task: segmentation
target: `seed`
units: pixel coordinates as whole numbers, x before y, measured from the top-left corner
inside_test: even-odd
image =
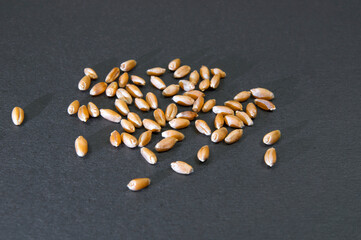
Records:
[[[155,94],[151,92],[148,92],[146,95],[146,102],[149,104],[150,108],[154,109],[158,108],[158,100]]]
[[[88,76],[92,79],[97,79],[98,77],[95,71],[91,68],[85,68],[84,70],[84,74]]]
[[[219,128],[223,127],[224,123],[224,114],[222,113],[218,113],[215,118],[214,121],[214,125],[216,129],[221,129]]]
[[[218,87],[220,83],[220,76],[221,75],[217,74],[213,76],[210,82],[210,87],[213,89],[219,88]]]
[[[174,119],[170,121],[169,120],[169,125],[174,129],[182,129],[188,127],[190,125],[190,121],[187,119],[180,118],[176,118]]]
[[[248,100],[251,95],[251,92],[249,91],[243,91],[239,93],[234,97],[234,100],[239,102],[243,102],[247,100]]]
[[[128,106],[125,101],[124,101],[120,99],[116,99],[115,102],[115,107],[119,113],[120,113],[124,116],[125,116],[129,113],[129,109]]]
[[[120,66],[120,70],[124,71],[122,72],[127,72],[131,70],[136,66],[137,62],[134,60],[130,60],[123,62]]]
[[[213,75],[220,74],[221,79],[222,78],[226,77],[226,73],[222,70],[218,68],[213,68],[212,70],[211,68],[211,72]]]
[[[147,145],[151,140],[152,136],[152,131],[148,130],[144,132],[139,136],[138,145],[138,147],[143,147]]]
[[[90,102],[88,102],[87,108],[90,116],[96,118],[94,117],[98,117],[100,113],[98,108],[94,103]]]
[[[83,105],[79,108],[78,113],[78,117],[81,121],[86,122],[87,122],[87,121],[89,118],[89,113],[87,107],[84,105]]]
[[[105,119],[115,123],[119,123],[120,122],[122,118],[121,115],[114,111],[110,109],[100,109],[100,115]]]
[[[227,129],[224,127],[221,128],[216,130],[212,133],[211,137],[211,141],[215,143],[217,143],[223,141],[226,137],[228,133]]]
[[[151,84],[156,88],[160,90],[164,90],[166,87],[166,86],[162,79],[158,77],[154,76],[151,76],[150,79]]]
[[[226,115],[234,115],[234,111],[230,108],[226,106],[214,106],[212,109],[212,110],[215,114],[222,113]]]
[[[277,142],[280,138],[281,137],[281,133],[280,130],[276,130],[272,131],[266,134],[263,139],[263,143],[267,145],[272,145]]]
[[[136,178],[138,179],[134,179],[129,182],[127,186],[131,191],[138,191],[144,188],[145,188],[150,185],[150,181],[151,182],[149,178]]]
[[[131,96],[141,98],[143,97],[143,95],[140,89],[135,85],[131,84],[127,84],[126,86],[126,90],[128,91]]]
[[[266,152],[264,156],[264,162],[270,167],[271,167],[275,164],[277,159],[276,152],[275,148],[269,148]]]
[[[207,136],[211,135],[211,130],[207,123],[203,120],[196,120],[195,122],[195,126],[198,131],[202,134],[206,135]]]
[[[189,81],[195,85],[197,85],[199,81],[200,76],[197,70],[195,70],[190,74],[189,79]]]
[[[127,119],[131,122],[132,122],[135,127],[138,128],[142,127],[142,121],[138,114],[137,114],[133,112],[129,112],[127,116]]]
[[[132,135],[128,133],[124,132],[121,135],[122,142],[129,148],[134,148],[136,147],[138,143],[136,137],[135,137]]]
[[[243,134],[243,130],[241,129],[236,129],[232,131],[231,131],[224,140],[227,144],[232,144],[236,142],[241,138]]]
[[[113,82],[111,83],[110,83],[106,89],[106,96],[110,97],[114,97],[116,94],[116,92],[118,88],[118,84],[117,82]]]
[[[156,122],[150,119],[143,119],[143,124],[144,128],[153,132],[160,132],[161,130],[161,126]]]
[[[147,70],[147,75],[154,76],[159,76],[164,74],[166,70],[165,68],[157,67],[153,68]]]
[[[171,164],[171,168],[176,172],[180,174],[184,174],[187,175],[193,172],[193,170],[192,166],[186,163],[187,162],[179,161],[175,161],[177,162],[172,162]]]
[[[157,152],[162,152],[167,151],[174,147],[175,144],[178,140],[176,138],[172,137],[167,137],[159,141],[155,146],[155,148]]]
[[[196,112],[190,111],[183,111],[185,112],[181,112],[176,115],[177,118],[182,118],[187,119],[191,121],[195,119],[197,116],[198,118],[198,114]]]
[[[132,103],[133,101],[132,97],[127,90],[123,89],[124,88],[119,88],[116,93],[117,98],[126,102],[128,105]]]
[[[168,130],[161,133],[162,137],[167,138],[167,137],[171,137],[175,138],[179,141],[181,141],[185,138],[184,134],[181,133],[181,132],[174,130]]]
[[[98,82],[100,83],[95,84],[90,91],[90,95],[93,96],[97,96],[105,92],[107,87],[107,83],[103,82]]]
[[[120,74],[120,69],[118,67],[114,67],[108,74],[106,77],[105,81],[106,83],[110,83],[116,80],[116,78],[118,78]]]
[[[182,78],[189,74],[191,70],[191,67],[187,65],[184,65],[180,67],[174,72],[174,75],[173,73],[174,78]]]
[[[204,103],[204,98],[200,96],[194,103],[192,109],[193,111],[198,113],[202,108]]]
[[[194,90],[195,89],[195,85],[189,81],[187,80],[180,80],[179,82],[179,86],[185,91],[187,92],[188,91]]]
[[[206,79],[202,80],[199,84],[199,89],[202,91],[204,91],[208,89],[210,85],[210,81],[209,79]]]
[[[208,68],[209,67],[207,67],[203,65],[202,67],[201,65],[200,71],[200,75],[202,79],[210,79],[210,72]]]
[[[246,112],[250,117],[250,118],[254,119],[257,115],[257,110],[256,106],[252,103],[248,103],[246,107]]]
[[[202,92],[198,90],[190,90],[192,91],[185,92],[183,95],[191,97],[195,100],[200,97],[205,97],[205,94]]]
[[[126,85],[127,83],[128,85],[129,76],[127,72],[124,72],[124,73],[120,75],[119,80],[119,86],[120,88],[124,88]]]
[[[181,60],[178,58],[177,58],[173,60],[168,64],[168,69],[171,71],[175,71],[179,68],[181,64]]]
[[[133,124],[129,121],[125,119],[122,119],[121,121],[121,125],[124,130],[125,131],[129,133],[131,133],[135,132],[135,128]]]
[[[240,128],[244,127],[244,125],[243,121],[240,120],[237,116],[231,115],[225,115],[224,118],[226,125],[233,128]]]
[[[152,151],[145,147],[142,147],[141,150],[141,154],[148,163],[153,164],[157,163],[157,158],[156,156]]]
[[[199,160],[199,161],[204,162],[209,158],[209,147],[210,146],[206,145],[202,147],[201,147],[198,152],[197,155],[197,156]]]
[[[14,107],[12,111],[12,120],[15,125],[21,125],[24,119],[24,112],[22,108],[18,107]]]
[[[165,115],[162,109],[158,108],[155,110],[154,110],[153,114],[154,118],[158,124],[162,127],[165,127],[166,126],[166,122]]]
[[[166,109],[165,114],[166,121],[170,121],[174,119],[177,114],[178,110],[176,104],[172,103],[168,105]]]
[[[110,138],[110,142],[114,147],[118,147],[121,143],[121,136],[118,131],[115,130],[111,133]]]
[[[223,104],[228,107],[229,107],[233,110],[235,111],[238,110],[240,111],[243,110],[243,107],[241,103],[233,100],[228,100],[230,101],[227,101]]]
[[[146,83],[144,79],[140,77],[135,75],[131,75],[131,77],[130,77],[133,83],[137,85],[144,86]]]
[[[150,106],[149,105],[144,99],[140,98],[135,98],[134,102],[136,107],[142,111],[148,111],[150,110]]]
[[[202,108],[202,112],[208,112],[216,105],[216,101],[215,99],[211,99],[207,101],[206,101],[203,106]]]
[[[276,110],[276,106],[271,102],[267,100],[263,99],[255,99],[254,102],[258,107],[264,110],[268,111],[272,111]]]
[[[253,125],[253,121],[252,120],[247,113],[246,113],[242,111],[236,111],[236,115],[239,119],[243,121],[244,124],[248,126],[252,126]]]
[[[194,101],[194,99],[188,96],[180,95],[176,95],[174,96],[173,96],[172,100],[178,104],[182,106],[188,106],[193,105]]]
[[[85,75],[79,82],[78,85],[78,89],[82,91],[83,91],[87,90],[90,86],[91,82],[91,78],[89,76]]]
[[[162,95],[166,97],[171,97],[177,94],[178,93],[180,88],[179,85],[173,84],[171,84],[162,91]]]
[[[87,154],[88,150],[88,145],[87,141],[83,136],[79,136],[75,141],[75,149],[76,153],[79,157],[83,157]]]
[[[251,93],[253,97],[263,99],[270,100],[274,99],[274,95],[270,90],[263,88],[254,88],[250,90]]]
[[[80,104],[78,100],[76,100],[72,102],[68,107],[67,111],[69,115],[72,115],[77,113],[80,106]],[[15,109],[14,107],[14,109],[13,112]]]

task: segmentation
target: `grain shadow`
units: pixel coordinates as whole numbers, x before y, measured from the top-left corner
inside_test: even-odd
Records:
[[[49,105],[52,100],[53,96],[53,93],[48,93],[36,99],[30,103],[25,107],[24,106],[25,117],[24,122],[29,121],[30,121],[39,115],[40,115],[43,110]]]

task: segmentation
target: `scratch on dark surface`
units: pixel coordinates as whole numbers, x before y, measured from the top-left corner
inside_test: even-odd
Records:
[[[137,63],[138,66],[142,66],[146,63],[147,63],[152,60],[156,58],[156,57],[162,50],[162,48],[158,48],[156,49],[155,49],[143,55],[142,55],[136,59],[134,59],[138,62]]]
[[[24,108],[25,116],[24,122],[29,121],[41,114],[42,111],[50,104],[53,97],[53,93],[48,93],[36,99],[32,102],[30,103]]]
[[[210,49],[210,47],[205,47],[207,48],[198,49],[187,54],[182,57],[181,56],[182,63],[183,66],[183,63],[189,65],[195,65],[195,66],[199,65],[199,61],[200,63],[202,58],[203,59],[207,57]]]

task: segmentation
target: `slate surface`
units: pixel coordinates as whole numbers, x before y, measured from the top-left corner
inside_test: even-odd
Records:
[[[0,239],[357,239],[361,237],[360,162],[361,18],[359,1],[257,1],[239,1],[1,1],[0,14],[0,79],[2,88],[0,98]],[[91,100],[101,108],[112,108],[114,100],[103,96],[94,98],[76,89],[84,67],[91,66],[97,71],[102,81],[111,68],[130,58],[138,59],[139,64],[132,73],[145,77],[145,69],[156,66],[166,66],[174,57],[180,57],[184,63],[197,70],[203,64],[224,69],[228,74],[217,91],[209,91],[206,98],[216,98],[219,104],[231,98],[239,91],[261,86],[274,90],[277,110],[272,113],[260,111],[253,127],[247,128],[241,141],[231,146],[212,144],[208,138],[197,133],[193,125],[183,131],[187,138],[169,152],[158,154],[159,162],[156,166],[148,165],[138,151],[122,147],[115,149],[107,142],[110,132],[121,127],[102,119],[91,119],[85,124],[66,114],[67,105],[76,98],[84,104]],[[275,146],[278,154],[278,164],[270,170],[263,162],[263,155],[267,148],[261,142],[263,135],[273,129],[281,129],[283,137]],[[151,177],[152,185],[139,193],[128,192],[126,185],[134,177]],[[194,166],[195,172],[189,176],[181,176],[171,171],[169,164],[176,160],[183,160]],[[90,146],[89,154],[83,159],[76,157],[74,150],[74,140],[79,134],[87,138]],[[9,116],[14,106],[22,106],[27,114],[24,124],[19,127],[13,125]],[[211,146],[211,157],[205,164],[199,164],[195,157],[197,149],[206,144]],[[141,91],[155,91],[160,98],[160,105],[164,110],[170,99],[161,98],[159,93],[149,85]],[[169,72],[163,77],[167,84],[176,83]],[[214,114],[199,114],[211,125]],[[150,145],[151,149],[160,138],[158,133]]]

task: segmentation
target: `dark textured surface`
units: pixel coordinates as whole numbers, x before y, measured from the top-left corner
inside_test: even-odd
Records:
[[[75,1],[4,1],[0,2],[0,79],[2,88],[0,98],[0,239],[358,239],[361,235],[360,152],[361,28],[360,1],[239,1],[183,1],[178,3],[170,1],[101,1],[97,2]],[[148,165],[138,151],[122,147],[115,149],[107,142],[110,132],[121,127],[100,118],[91,119],[85,124],[66,114],[67,105],[76,98],[84,104],[91,100],[100,107],[113,108],[113,100],[104,96],[92,98],[85,92],[77,91],[77,85],[85,66],[93,66],[102,80],[111,68],[130,58],[138,59],[139,64],[132,73],[145,77],[145,70],[150,67],[165,66],[176,56],[194,68],[198,68],[203,64],[224,69],[228,74],[217,91],[210,91],[206,98],[215,97],[220,104],[242,90],[262,86],[275,91],[277,109],[274,113],[260,112],[252,128],[247,128],[241,141],[231,146],[212,144],[208,138],[197,133],[193,125],[185,130],[186,139],[169,152],[158,154],[159,162],[156,166]],[[283,137],[275,146],[278,153],[278,163],[273,169],[267,168],[263,162],[263,155],[267,148],[261,142],[263,135],[272,129],[281,129]],[[148,176],[153,180],[150,187],[138,193],[129,192],[125,186],[131,178]],[[169,164],[176,160],[184,160],[194,166],[196,172],[189,176],[181,176],[171,171]],[[84,158],[78,158],[74,151],[74,139],[81,134],[88,140],[90,147],[89,154]],[[10,116],[13,106],[22,106],[27,118],[21,127],[13,126]],[[198,163],[195,157],[198,149],[205,144],[211,144],[211,158],[204,164]],[[199,115],[212,125],[213,113]],[[168,72],[164,78],[167,84],[176,82]],[[164,109],[171,100],[160,98],[160,106]],[[157,134],[150,145],[152,149],[161,135]],[[150,86],[142,88],[144,93],[150,90],[158,92]]]

